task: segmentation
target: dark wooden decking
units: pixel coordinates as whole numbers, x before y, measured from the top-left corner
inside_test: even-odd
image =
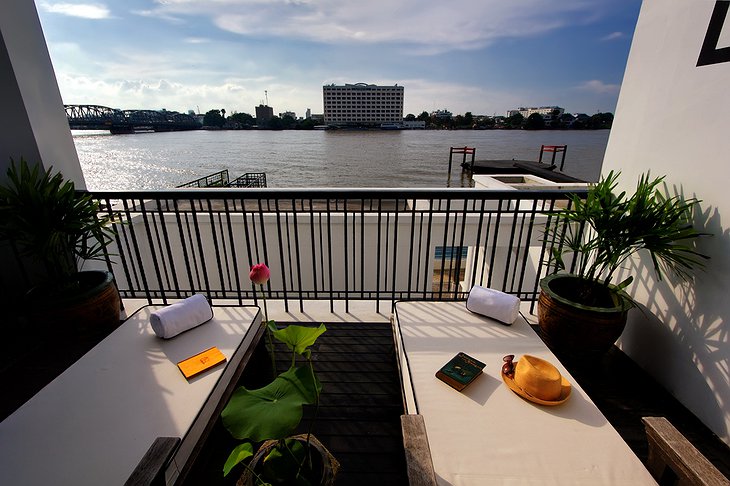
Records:
[[[400,420],[404,410],[391,326],[387,323],[326,323],[327,330],[312,348],[315,371],[323,386],[319,409],[313,432],[338,460],[341,465],[336,485],[405,485],[407,481]],[[235,484],[235,477],[222,479],[222,465],[236,443],[218,422],[184,485]],[[243,374],[240,383],[250,388],[262,387],[271,380],[271,366],[262,341],[256,355]],[[277,345],[277,370],[282,372],[290,366],[291,354],[283,345]],[[315,408],[310,406],[305,413],[299,432],[306,433]]]

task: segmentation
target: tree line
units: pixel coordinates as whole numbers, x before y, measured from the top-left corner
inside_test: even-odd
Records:
[[[225,110],[220,110],[214,109],[209,111],[204,115],[203,122],[203,126],[234,129],[250,129],[257,125],[256,118],[247,113],[235,113],[225,118]],[[261,128],[266,128],[274,130],[289,129],[313,129],[317,122],[311,119],[298,120],[289,115],[286,115],[282,117],[274,116],[266,121],[266,123]]]
[[[499,116],[474,116],[471,112],[447,118],[435,117],[425,111],[417,116],[410,114],[406,115],[405,120],[410,121],[420,120],[426,122],[426,128],[445,129],[523,129],[528,130],[551,129],[610,129],[613,121],[613,113],[597,113],[591,116],[585,115],[574,116],[568,113],[560,114],[557,110],[547,118],[535,112],[526,118],[518,113],[509,117]]]
[[[446,118],[433,116],[424,110],[420,115],[406,114],[405,121],[424,121],[426,129],[521,129],[530,130],[553,129],[610,129],[613,121],[613,113],[597,113],[591,116],[585,115],[574,116],[567,113],[561,114],[557,111],[546,118],[536,112],[526,118],[518,113],[509,117],[499,116],[474,116],[471,112]],[[256,118],[247,113],[234,113],[227,117],[224,109],[213,109],[204,114],[203,125],[209,127],[236,129],[249,129],[257,125]],[[282,117],[275,116],[268,120],[264,126],[258,127],[277,130],[286,129],[313,129],[317,123],[312,119],[297,120],[289,115]]]

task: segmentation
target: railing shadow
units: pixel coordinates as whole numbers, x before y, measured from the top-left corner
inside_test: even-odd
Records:
[[[693,215],[694,227],[713,236],[700,238],[695,242],[697,251],[711,257],[704,271],[696,270],[688,283],[675,275],[665,275],[664,281],[657,281],[650,258],[646,255],[630,262],[622,273],[635,276],[631,291],[642,304],[640,309],[632,311],[626,330],[620,342],[623,350],[698,416],[719,436],[728,438],[727,410],[730,405],[730,368],[728,364],[730,349],[728,322],[730,315],[730,302],[727,298],[726,277],[730,272],[730,229],[724,229],[718,209],[697,205]]]

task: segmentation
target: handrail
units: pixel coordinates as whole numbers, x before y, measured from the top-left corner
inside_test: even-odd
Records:
[[[374,300],[379,310],[380,300],[465,298],[469,288],[475,284],[493,287],[535,301],[540,277],[548,273],[547,260],[554,242],[542,241],[542,234],[553,213],[569,204],[573,194],[583,197],[587,190],[504,190],[409,188],[234,189],[226,188],[188,190],[122,191],[96,191],[92,194],[102,202],[102,211],[118,222],[115,244],[110,248],[105,266],[115,274],[122,298],[144,298],[150,303],[163,303],[201,291],[211,299],[256,300],[255,290],[248,280],[248,267],[261,261],[270,266],[273,275],[265,290],[267,298],[283,299],[288,310],[289,301],[298,301],[302,312],[304,300],[329,300],[333,310],[335,300],[344,300],[347,311],[351,300]],[[447,253],[451,258],[436,257]]]

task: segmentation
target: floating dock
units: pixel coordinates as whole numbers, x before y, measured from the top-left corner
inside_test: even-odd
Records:
[[[469,163],[461,166],[474,174],[504,174],[527,173],[541,177],[554,182],[587,182],[558,171],[556,166],[533,161],[519,160],[475,160],[473,164]]]
[[[518,160],[475,160],[476,149],[472,147],[450,147],[449,172],[451,171],[454,153],[462,155],[461,165],[464,171],[468,171],[474,174],[505,174],[526,173],[538,176],[554,182],[575,182],[580,183],[587,182],[565,174],[562,170],[564,166],[567,145],[542,145],[541,147],[538,161]],[[543,163],[543,156],[547,153],[552,153],[551,163]],[[557,169],[556,155],[562,152],[562,158],[560,162],[560,170]]]

